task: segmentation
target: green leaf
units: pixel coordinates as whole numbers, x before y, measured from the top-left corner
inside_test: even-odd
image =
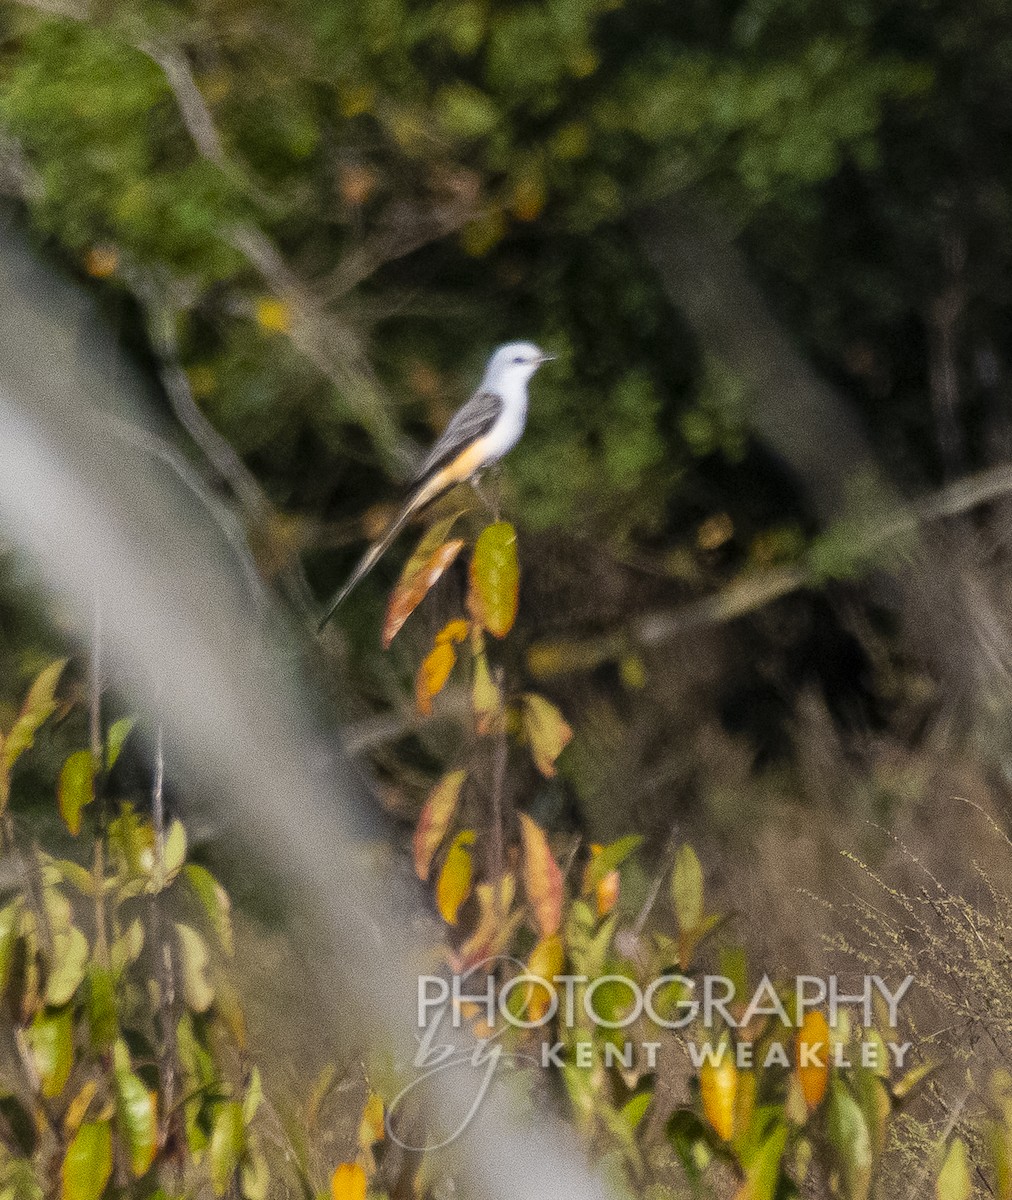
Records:
[[[110,965],[113,972],[118,976],[127,965],[135,961],[139,956],[143,948],[145,936],[144,927],[139,918],[134,918],[130,925],[113,943],[110,949]]]
[[[872,1148],[867,1124],[859,1106],[846,1087],[839,1079],[833,1078],[831,1085],[830,1100],[827,1119],[828,1136],[840,1166],[846,1200],[866,1200],[870,1189],[872,1161]]]
[[[164,880],[166,884],[172,881],[180,871],[185,861],[187,846],[187,841],[185,828],[180,820],[176,819],[171,822],[165,836],[163,862]]]
[[[125,741],[135,726],[137,719],[130,717],[125,717],[117,720],[110,726],[106,737],[105,766],[106,771],[111,771],[117,761]]]
[[[45,993],[46,1003],[54,1007],[60,1007],[71,999],[84,977],[89,951],[89,944],[83,932],[74,926],[70,926],[66,931],[53,937],[53,955]]]
[[[72,1013],[70,1007],[54,1011],[40,1011],[35,1017],[26,1034],[44,1097],[51,1098],[59,1095],[66,1083],[73,1065],[74,1050]]]
[[[449,135],[470,140],[482,136],[494,127],[499,118],[496,107],[487,95],[464,83],[455,83],[440,90],[435,99],[435,108],[439,122]]]
[[[21,900],[15,900],[0,910],[0,993],[6,988],[14,955],[20,923],[21,911]]]
[[[91,897],[95,896],[95,878],[89,870],[77,863],[70,860],[54,860],[54,865],[60,877],[84,896]]]
[[[140,1078],[132,1071],[128,1049],[124,1041],[118,1040],[114,1050],[114,1075],[116,1098],[117,1118],[129,1156],[131,1169],[135,1177],[143,1175],[152,1164],[157,1149],[157,1113],[155,1095],[149,1092]]]
[[[701,924],[703,912],[703,873],[699,859],[690,845],[684,844],[677,851],[671,879],[671,891],[673,904],[679,927],[683,933],[690,934],[696,931]]]
[[[621,1115],[633,1132],[639,1126],[653,1098],[653,1091],[645,1091],[637,1094],[624,1104],[621,1110]]]
[[[746,1173],[746,1194],[749,1200],[773,1200],[781,1177],[780,1164],[786,1146],[788,1135],[788,1128],[781,1124],[763,1142],[749,1162]]]
[[[637,850],[644,840],[644,835],[628,835],[604,846],[588,865],[584,881],[584,886],[588,892],[592,890],[612,871],[618,868],[631,854]]]
[[[224,951],[229,957],[234,953],[234,947],[230,901],[224,889],[207,869],[197,864],[187,864],[184,873],[188,884],[204,909]]]
[[[94,800],[95,762],[90,750],[79,750],[71,754],[65,761],[61,770],[58,786],[58,805],[59,811],[69,831],[76,836],[81,830],[81,815],[84,808]]]
[[[213,1002],[214,992],[208,977],[209,955],[204,939],[190,926],[182,923],[176,923],[175,927],[178,938],[180,954],[181,982],[184,999],[188,1007],[193,1011],[199,1013],[205,1012]]]
[[[99,1200],[110,1178],[112,1169],[112,1146],[111,1129],[108,1121],[82,1123],[68,1148],[61,1169],[61,1200]]]
[[[118,1018],[114,977],[112,972],[103,967],[92,964],[88,972],[88,991],[86,1009],[92,1046],[96,1049],[105,1049],[115,1041],[118,1031]]]
[[[223,1195],[228,1187],[243,1154],[245,1139],[242,1106],[236,1102],[228,1101],[215,1105],[212,1120],[212,1128],[209,1152],[212,1187],[217,1196]]]
[[[973,1191],[966,1146],[962,1138],[956,1137],[951,1144],[936,1182],[936,1200],[970,1200]]]
[[[507,522],[498,522],[483,529],[476,543],[470,566],[470,584],[468,607],[475,620],[496,637],[503,638],[513,626],[517,611],[519,591],[519,567],[516,550],[516,533],[513,525]]]
[[[32,746],[35,734],[56,708],[55,690],[66,664],[66,658],[53,662],[38,675],[31,687],[20,712],[10,731],[3,740],[0,752],[0,764],[8,772],[20,755]]]
[[[253,1121],[263,1099],[263,1092],[261,1076],[258,1067],[252,1069],[250,1080],[243,1103],[243,1116],[244,1124],[248,1126]]]
[[[243,1157],[240,1170],[240,1190],[245,1200],[266,1200],[269,1191],[270,1179],[269,1168],[262,1152],[257,1144],[253,1142]]]

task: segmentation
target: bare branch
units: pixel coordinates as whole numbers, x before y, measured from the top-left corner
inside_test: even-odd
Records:
[[[230,165],[209,109],[195,81],[185,56],[177,51],[142,41],[134,43],[135,48],[151,59],[162,71],[175,97],[181,117],[195,145],[202,156],[224,170]]]
[[[407,203],[399,205],[382,226],[360,244],[346,253],[328,280],[321,285],[320,291],[329,303],[342,298],[387,263],[407,256],[463,227],[477,213],[474,204],[468,201],[456,200],[440,206],[423,206]]]
[[[801,589],[820,585],[823,579],[808,567],[790,567],[752,574],[735,581],[714,595],[706,596],[675,609],[660,610],[638,616],[622,628],[584,640],[561,640],[537,643],[528,650],[528,665],[535,676],[542,678],[589,670],[603,663],[617,659],[633,647],[647,648],[665,643],[693,630],[721,625],[762,608],[780,598]],[[924,498],[896,508],[886,521],[868,530],[863,540],[853,548],[856,554],[867,555],[896,538],[918,531],[924,524],[960,514],[1012,493],[1012,465],[1005,464],[961,479]]]

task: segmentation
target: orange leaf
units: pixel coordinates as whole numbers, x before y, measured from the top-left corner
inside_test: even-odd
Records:
[[[382,642],[384,650],[388,647],[407,619],[454,560],[464,544],[462,539],[446,540],[446,536],[460,515],[458,512],[433,525],[422,538],[406,564],[390,597],[382,631]]]
[[[561,921],[563,893],[562,873],[552,854],[543,830],[526,814],[520,812],[519,817],[524,852],[523,867],[524,886],[539,929],[543,937],[548,937],[558,932]]]
[[[468,608],[472,615],[487,630],[498,638],[504,637],[513,626],[517,612],[519,589],[519,568],[516,552],[516,535],[514,527],[507,521],[485,527],[477,540],[471,562]]]
[[[436,900],[437,908],[444,920],[451,925],[455,925],[459,909],[470,893],[472,877],[472,860],[469,848],[475,841],[475,833],[471,830],[462,830],[453,841],[448,852],[436,886]]]
[[[581,893],[586,897],[592,894],[595,898],[598,918],[603,918],[613,910],[618,900],[620,889],[620,875],[618,869],[613,869],[598,878],[600,868],[594,865],[605,848],[600,844],[591,844],[589,848],[591,856],[584,871]]]
[[[613,910],[618,901],[620,889],[620,876],[618,870],[611,870],[597,885],[595,891],[597,914],[600,919],[606,916]]]
[[[723,1140],[727,1141],[734,1135],[735,1105],[738,1083],[738,1074],[731,1047],[726,1043],[714,1049],[714,1057],[720,1056],[718,1063],[706,1058],[699,1071],[699,1086],[704,1113],[711,1126]]]
[[[423,882],[428,880],[432,858],[444,837],[456,808],[466,775],[465,770],[456,770],[445,776],[431,791],[422,810],[413,838],[414,862],[416,873]]]
[[[436,645],[422,661],[417,674],[415,684],[415,692],[416,706],[420,714],[427,716],[432,713],[432,698],[443,689],[456,662],[456,652],[453,645],[444,642]]]
[[[363,1167],[357,1163],[345,1162],[338,1165],[333,1174],[331,1181],[331,1190],[332,1200],[365,1200],[367,1188],[367,1178]]]
[[[557,707],[545,698],[535,693],[526,693],[523,697],[522,722],[536,766],[545,777],[553,777],[556,773],[555,761],[572,738],[573,732]]]
[[[795,1051],[795,1069],[803,1096],[810,1111],[814,1110],[820,1103],[826,1091],[829,1077],[830,1045],[830,1034],[827,1020],[822,1012],[813,1010],[806,1013],[797,1035]]]

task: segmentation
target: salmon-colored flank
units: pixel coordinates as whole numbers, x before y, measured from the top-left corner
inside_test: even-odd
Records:
[[[423,490],[427,498],[433,497],[454,484],[469,480],[487,461],[487,438],[479,438],[431,477],[428,483]]]

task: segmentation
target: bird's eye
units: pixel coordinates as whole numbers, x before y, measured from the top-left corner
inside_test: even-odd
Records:
[[[514,364],[523,364],[525,361],[524,357],[520,355],[513,358]]]

